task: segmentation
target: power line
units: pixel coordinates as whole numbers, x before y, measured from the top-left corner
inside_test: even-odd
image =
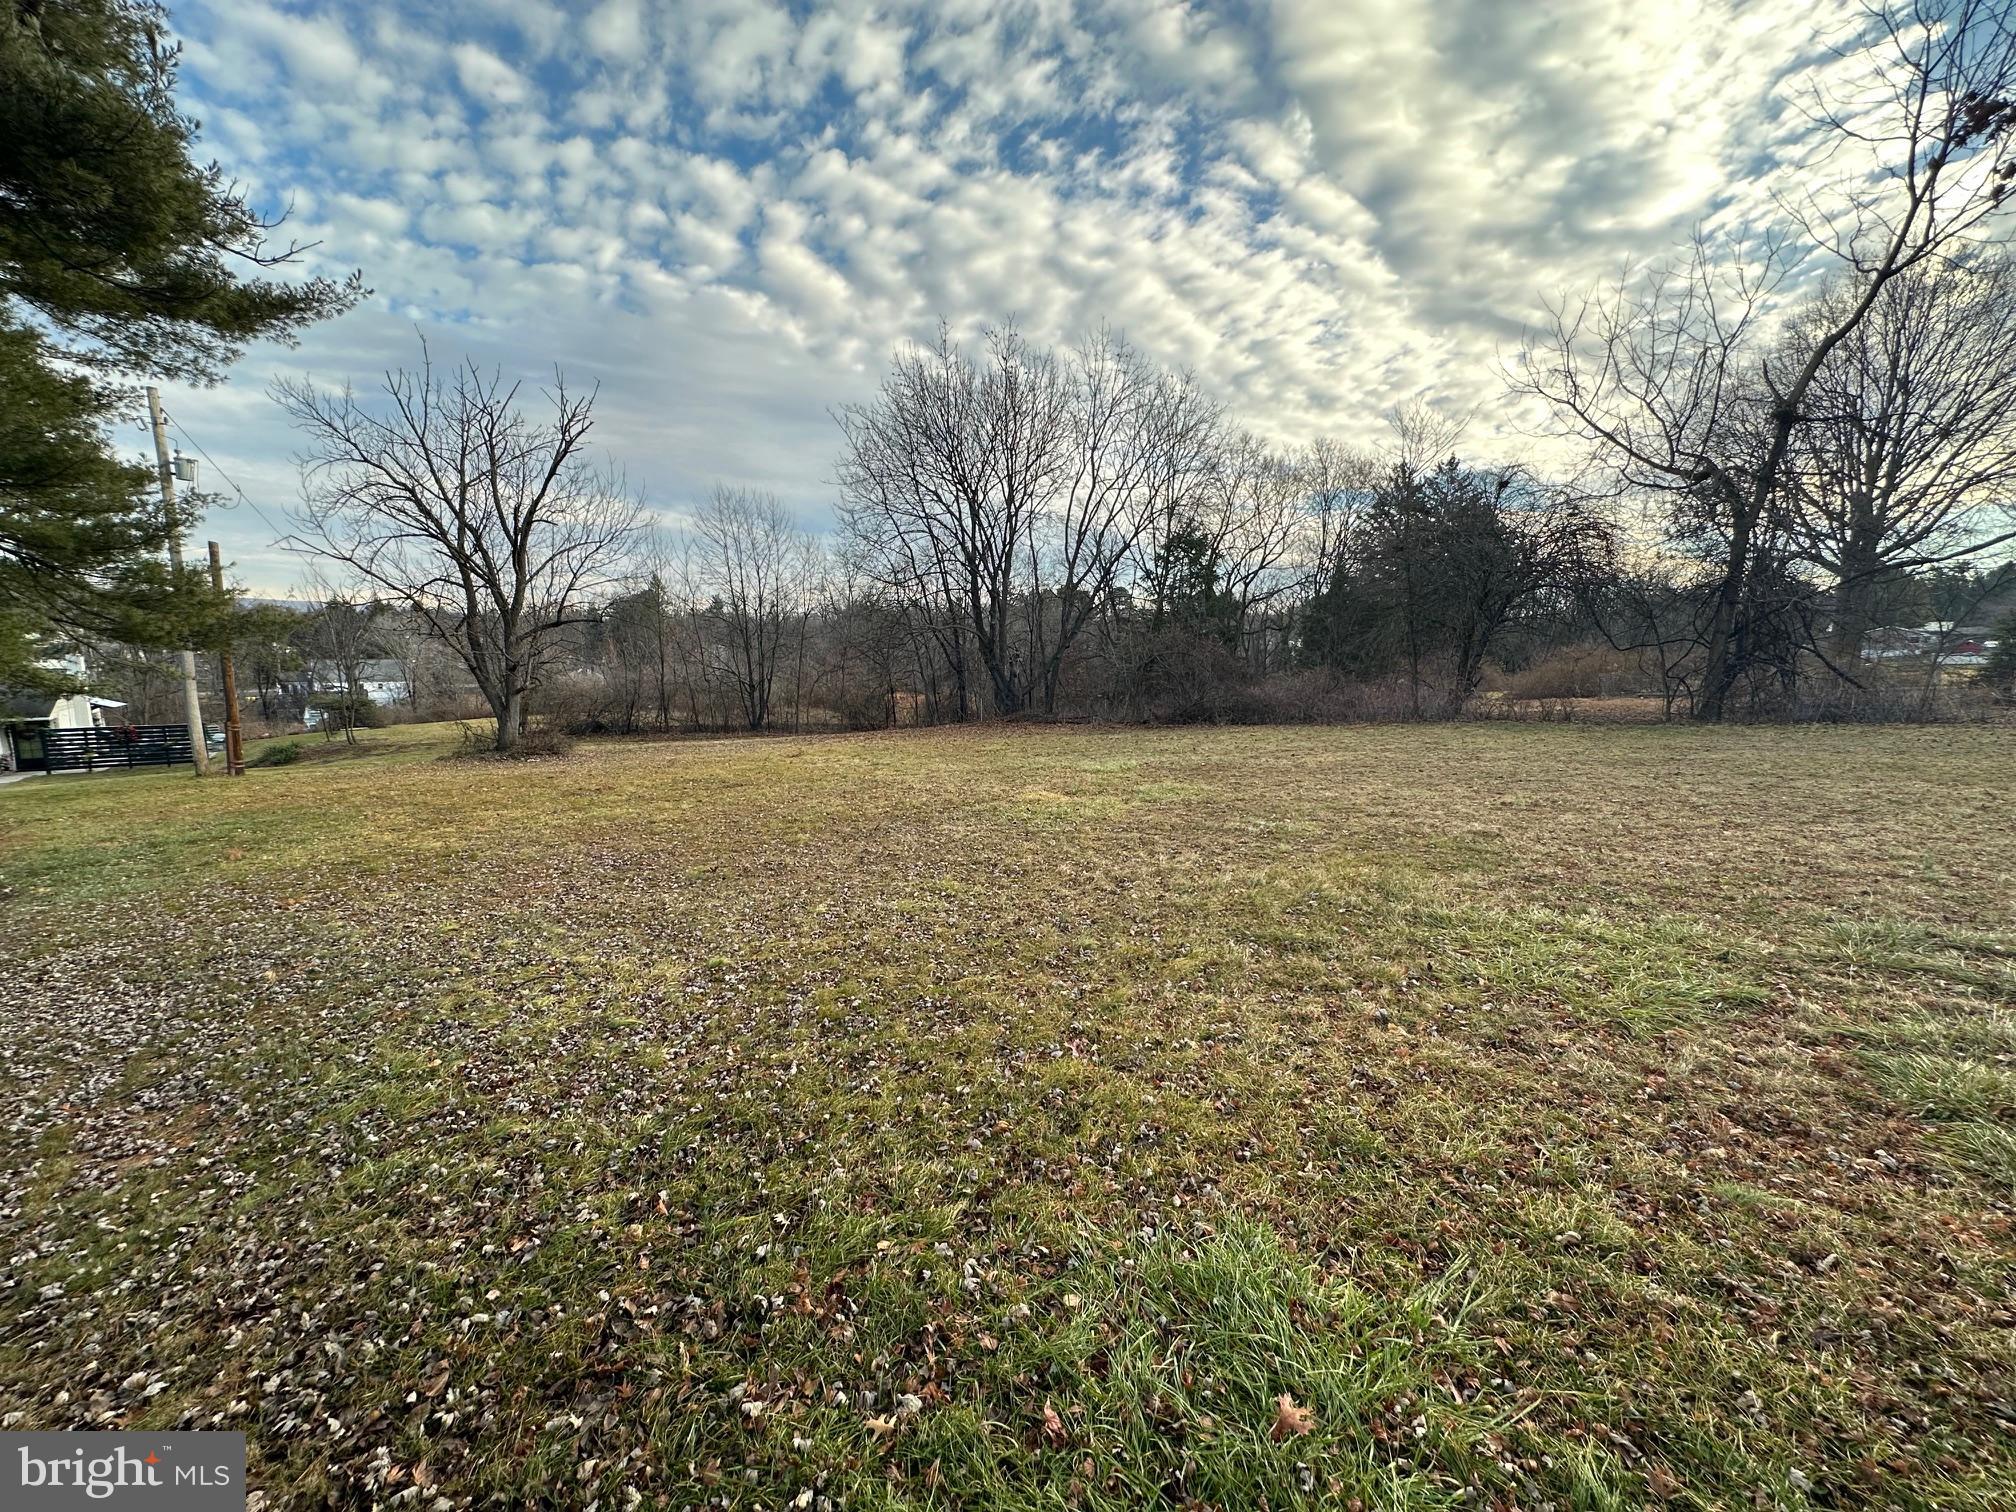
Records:
[[[279,530],[263,511],[244,491],[231,476],[172,416],[167,417],[169,424],[181,438],[189,444],[218,474],[231,487],[238,501],[246,505],[274,535],[274,544],[280,544],[290,533]]]

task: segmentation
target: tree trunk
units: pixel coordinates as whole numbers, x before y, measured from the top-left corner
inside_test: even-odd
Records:
[[[1829,642],[1829,655],[1837,666],[1850,667],[1859,662],[1876,616],[1882,566],[1873,526],[1864,526],[1860,510],[1841,561],[1841,572],[1835,595],[1832,631]]]
[[[523,731],[524,717],[524,690],[514,687],[506,692],[501,705],[493,700],[493,712],[496,718],[494,749],[500,753],[509,753],[517,748]]]
[[[1718,724],[1724,717],[1728,695],[1742,672],[1741,625],[1750,567],[1752,533],[1763,512],[1762,484],[1755,489],[1751,498],[1735,496],[1727,559],[1706,638],[1703,696],[1696,710],[1698,719]],[[1774,450],[1774,462],[1783,450],[1782,441]]]

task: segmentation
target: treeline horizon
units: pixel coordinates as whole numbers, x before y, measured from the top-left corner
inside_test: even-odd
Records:
[[[1658,699],[1667,716],[1692,711],[1717,563],[1660,539],[1646,504],[1463,459],[1461,429],[1420,404],[1394,414],[1386,447],[1269,447],[1108,331],[1060,354],[1001,329],[970,355],[948,339],[901,353],[878,399],[841,415],[847,500],[830,535],[803,529],[773,494],[719,487],[682,529],[653,528],[603,468],[581,485],[601,561],[564,597],[526,605],[538,628],[520,716],[579,732],[857,728],[1015,717],[1189,722],[1455,718],[1476,710],[1480,689],[1540,700],[1625,694]],[[320,610],[250,619],[235,644],[242,686],[267,721],[316,711],[343,726],[432,712],[464,717],[483,693],[454,642],[482,622],[413,612],[396,594],[345,593],[320,582],[305,591]],[[1853,596],[1864,617],[1853,638],[1839,622],[1841,580],[1806,560],[1783,581],[1789,643],[1759,657],[1732,718],[1922,718],[1955,712],[1937,677],[1863,661],[1863,642],[1879,627],[2016,609],[2016,563],[1986,554],[1889,573],[1879,593]],[[382,656],[399,660],[409,683],[396,708],[366,709],[354,691],[303,683],[304,664],[349,670]],[[148,694],[166,709],[170,677],[161,667]],[[124,659],[143,685],[147,657]]]
[[[1461,717],[1488,684],[1526,698],[1656,697],[1665,716],[1695,714],[1713,675],[1712,632],[1730,548],[1692,490],[1656,492],[1602,473],[1558,477],[1465,459],[1463,427],[1418,402],[1392,414],[1385,446],[1270,445],[1230,420],[1188,375],[1159,368],[1110,329],[1057,351],[1000,326],[969,350],[949,337],[899,350],[876,397],[839,411],[841,508],[831,534],[807,531],[770,492],[720,486],[680,530],[656,526],[617,473],[585,452],[593,401],[556,388],[551,421],[535,421],[497,375],[422,366],[388,379],[383,404],[298,386],[277,393],[323,449],[310,467],[310,546],[348,568],[349,588],[311,587],[327,606],[299,624],[249,617],[234,644],[267,719],[290,658],[347,668],[386,655],[415,667],[407,712],[486,699],[493,717],[584,732],[928,724],[1005,717],[1248,722]],[[1751,565],[1742,666],[1720,715],[1747,718],[1948,718],[1970,704],[1919,662],[1891,666],[1864,655],[1879,628],[2016,613],[2016,560],[1999,558],[2015,510],[1980,500],[1985,479],[2016,479],[2016,341],[2016,284],[2002,260],[1977,259],[1901,277],[1862,344],[1839,350],[1818,374],[1844,418],[1803,432]],[[512,459],[517,481],[483,471],[497,507],[470,509],[467,478],[444,490],[432,469],[454,448]],[[1924,435],[1922,414],[1984,398],[1999,401],[1991,422]],[[1857,505],[1840,482],[1872,450],[1886,462],[1882,492]],[[367,716],[353,688],[307,689],[346,727]],[[1894,422],[1879,401],[1908,386],[1915,404]],[[1970,702],[1985,709],[2002,687],[1994,667]]]

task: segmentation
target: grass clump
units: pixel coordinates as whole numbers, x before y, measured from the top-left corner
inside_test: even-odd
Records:
[[[1957,1056],[1920,1052],[1876,1058],[1873,1063],[1876,1074],[1893,1100],[1903,1109],[1924,1118],[1945,1121],[1981,1121],[2016,1117],[2016,1069]]]

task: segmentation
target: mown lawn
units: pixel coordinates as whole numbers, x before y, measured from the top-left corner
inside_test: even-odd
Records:
[[[157,775],[18,784],[0,794],[0,1409],[13,1429],[136,1425],[244,1428],[265,1505],[895,1507],[2011,1506],[2016,1488],[2016,744],[2007,731],[1486,726],[1149,732],[1025,729],[590,747],[561,762],[450,762],[424,740],[207,783]]]

